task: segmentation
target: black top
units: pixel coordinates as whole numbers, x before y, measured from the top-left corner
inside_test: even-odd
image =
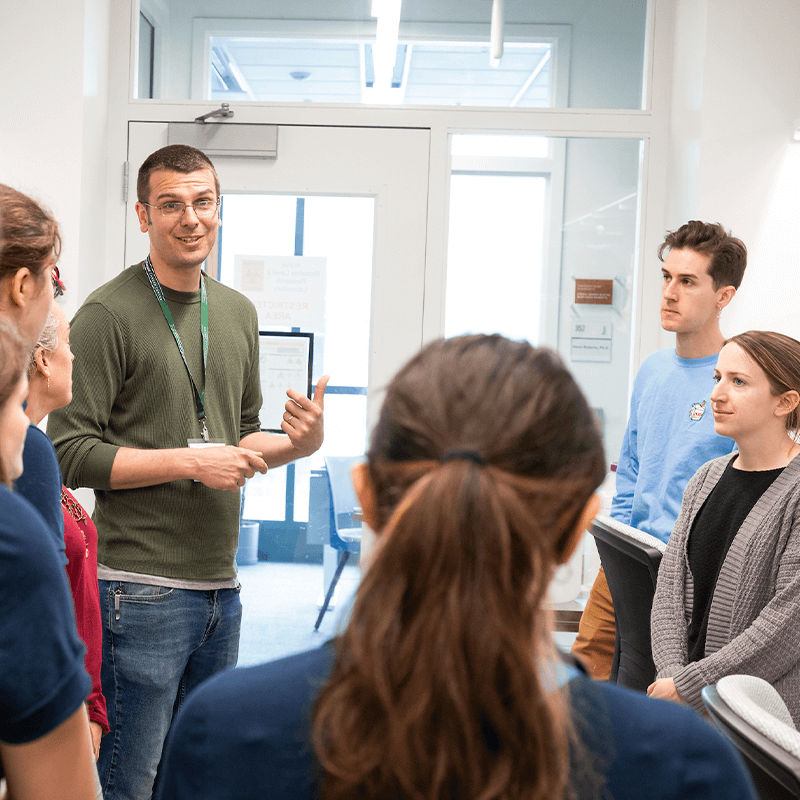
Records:
[[[53,535],[40,514],[23,498],[0,484],[0,607],[3,611],[0,615],[0,741],[12,745],[32,742],[52,732],[81,707],[91,690],[91,682],[84,669],[84,646],[76,631],[72,599],[63,563],[54,546]],[[0,778],[4,770],[0,763]]]
[[[692,615],[688,633],[688,659],[690,663],[698,661],[705,657],[705,646],[710,607],[720,570],[735,536],[753,507],[784,469],[782,468],[764,471],[746,471],[735,469],[733,465],[736,459],[731,459],[722,476],[703,504],[693,523],[688,540],[688,560],[694,586]]]

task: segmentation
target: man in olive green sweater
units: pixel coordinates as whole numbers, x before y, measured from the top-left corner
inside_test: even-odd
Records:
[[[189,690],[216,672],[237,662],[241,610],[234,561],[238,538],[239,490],[247,477],[317,451],[323,439],[323,399],[327,376],[319,382],[313,400],[290,390],[282,425],[285,437],[260,432],[259,344],[256,311],[246,298],[205,275],[200,269],[216,240],[219,223],[219,182],[212,163],[200,150],[174,144],[150,155],[139,171],[136,208],[141,230],[149,235],[150,255],[91,294],[71,323],[71,347],[75,354],[73,403],[49,417],[48,432],[55,443],[66,485],[95,489],[101,607],[104,630],[102,681],[112,731],[102,739],[98,768],[105,797],[114,800],[140,800],[151,796],[163,745],[174,713]],[[205,439],[225,446],[198,447]]]

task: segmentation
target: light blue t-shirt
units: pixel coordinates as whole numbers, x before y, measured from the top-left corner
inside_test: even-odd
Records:
[[[663,349],[649,356],[642,365],[634,381],[630,413],[616,473],[616,491],[610,516],[667,542],[680,510],[685,487],[692,476],[707,461],[732,452],[736,446],[731,438],[719,436],[715,431],[709,396],[714,387],[713,373],[718,355],[695,359],[682,359],[672,349]]]

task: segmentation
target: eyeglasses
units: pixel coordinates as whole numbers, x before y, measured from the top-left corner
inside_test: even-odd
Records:
[[[201,199],[192,204],[187,204],[180,202],[167,202],[160,206],[147,203],[141,203],[149,207],[158,209],[164,217],[182,217],[187,208],[192,208],[198,217],[209,217],[214,215],[219,205],[219,199],[214,200],[210,199]]]
[[[64,283],[61,281],[58,267],[54,265],[52,272],[53,297],[57,298],[63,295],[65,291]]]

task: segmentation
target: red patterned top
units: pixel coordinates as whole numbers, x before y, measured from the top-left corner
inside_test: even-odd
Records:
[[[101,681],[102,645],[102,632],[97,575],[97,532],[92,520],[70,492],[62,486],[61,502],[64,519],[64,536],[68,563],[66,567],[74,603],[78,633],[86,646],[85,667],[92,681],[92,691],[87,700],[89,719],[101,725],[105,733],[109,731],[105,698],[102,693]]]

